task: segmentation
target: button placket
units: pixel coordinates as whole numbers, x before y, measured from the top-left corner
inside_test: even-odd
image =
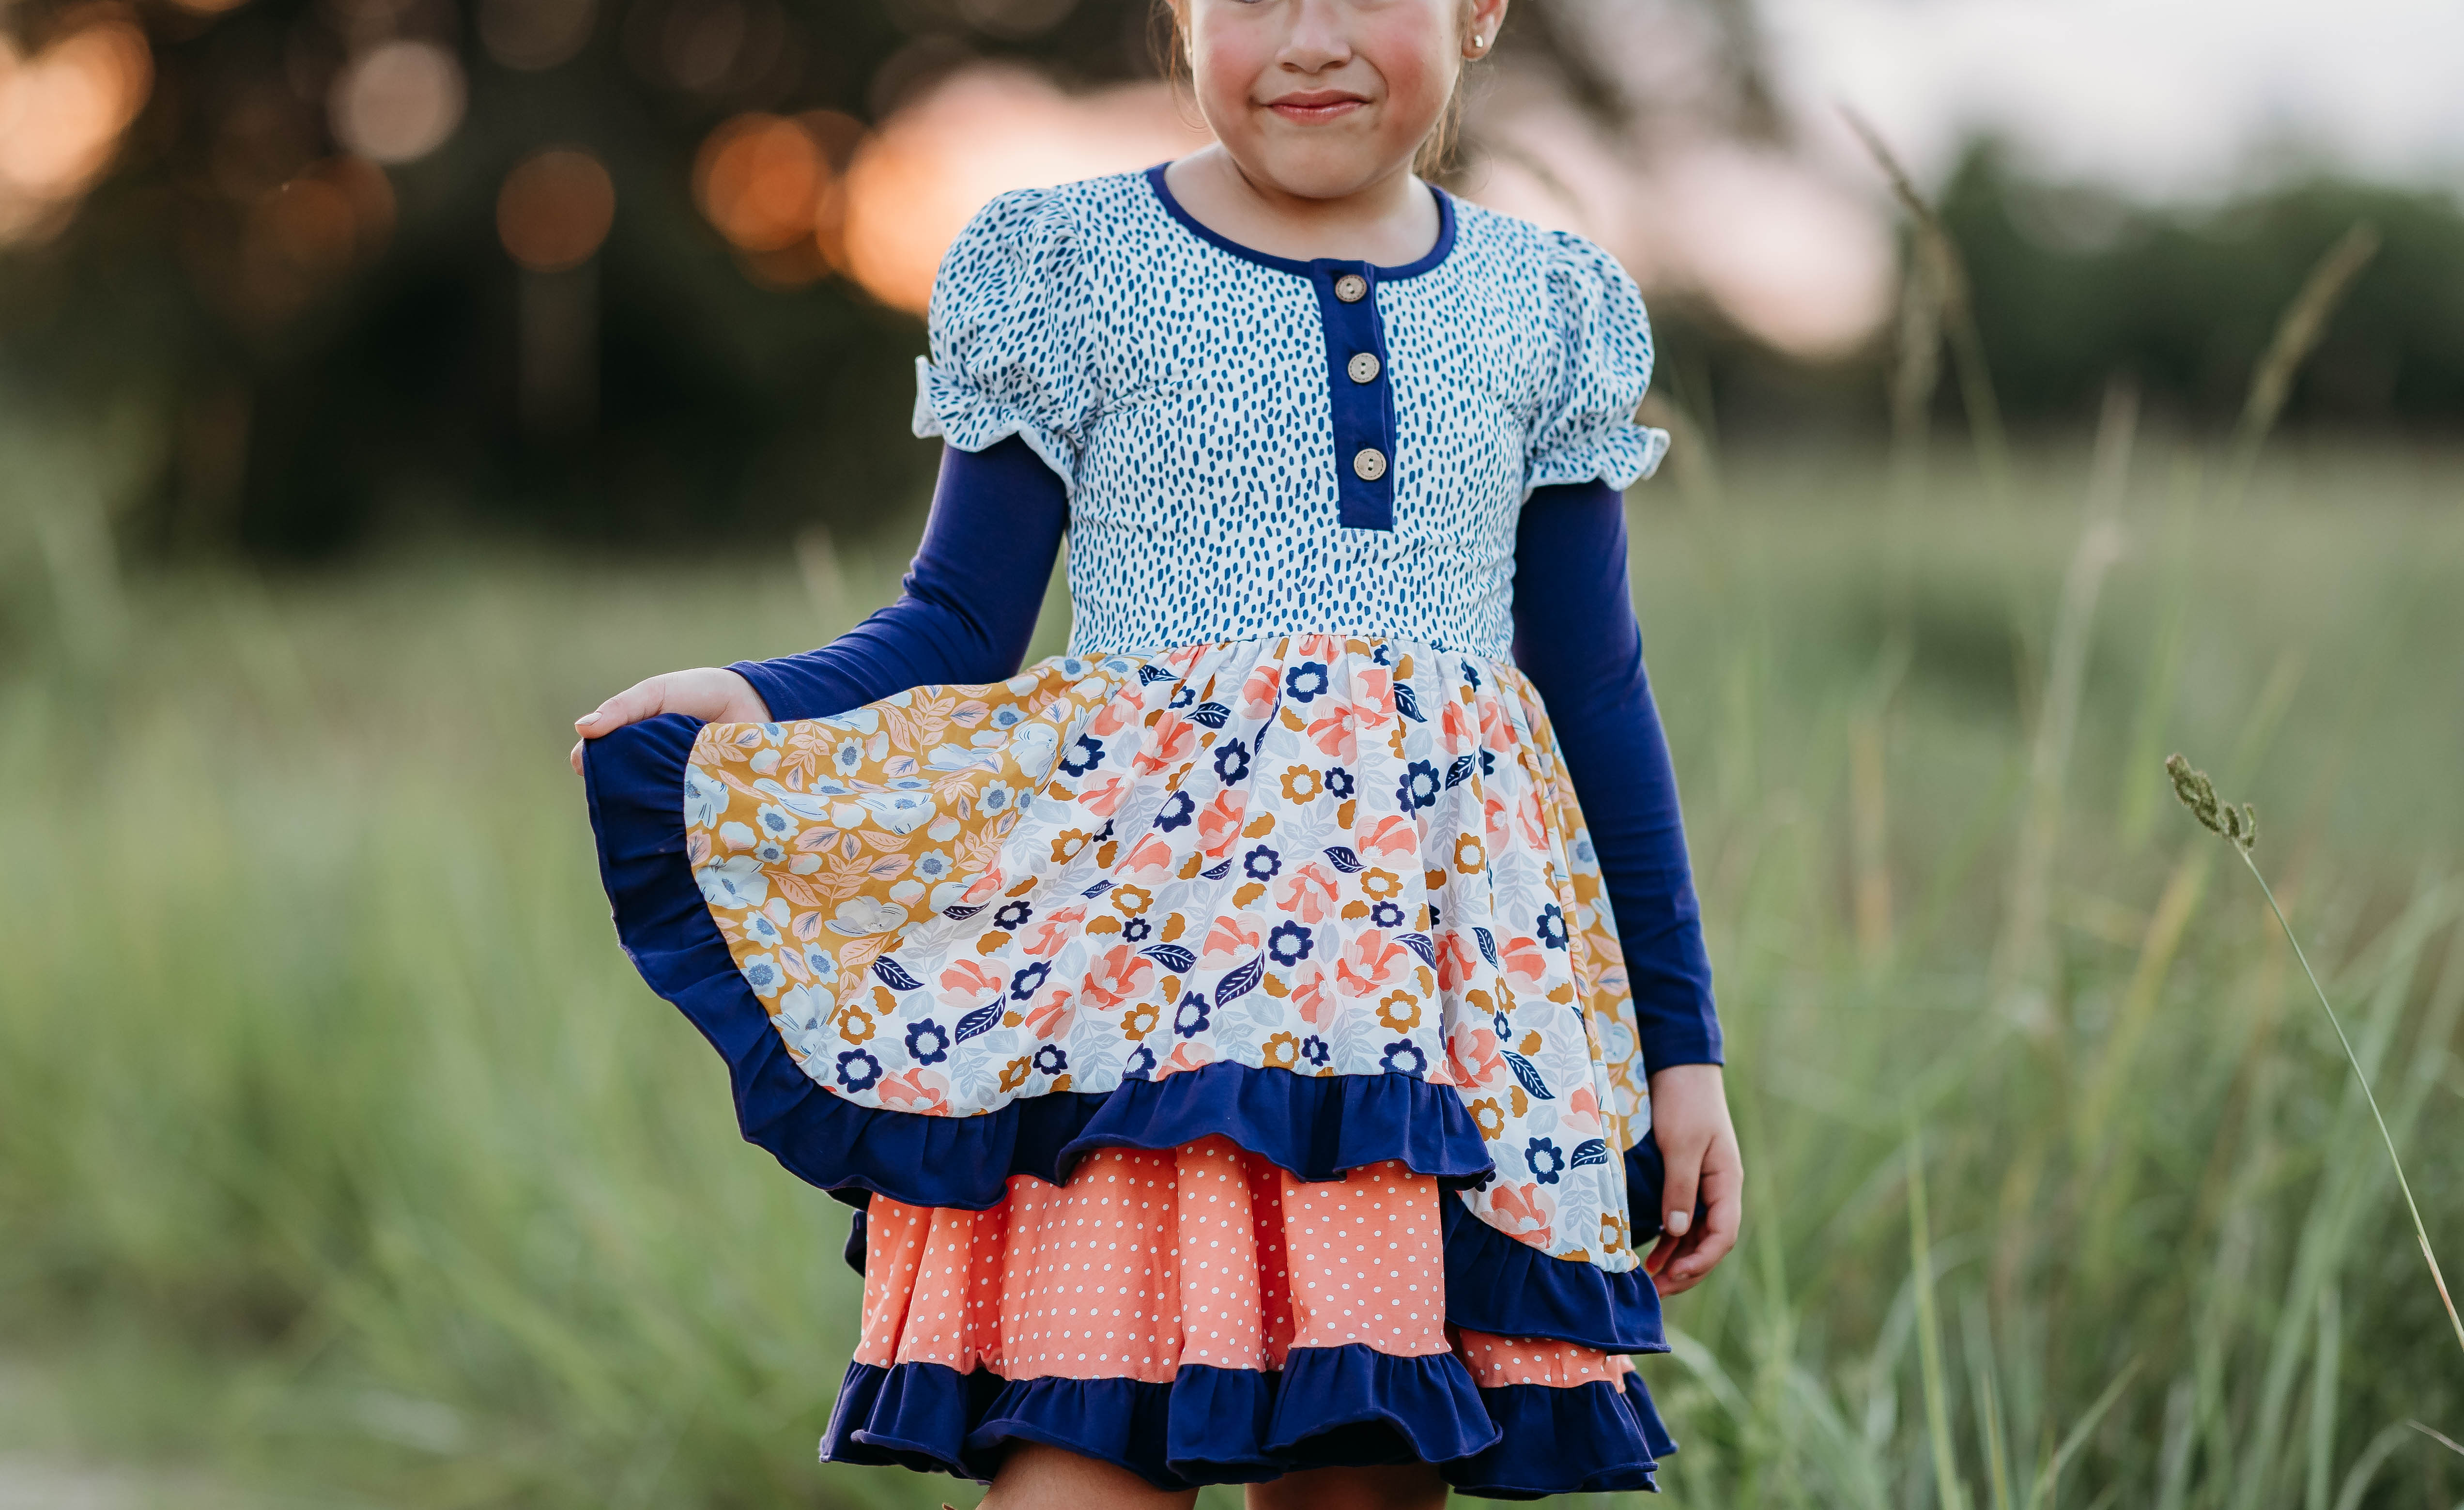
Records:
[[[1387,531],[1394,529],[1394,404],[1376,295],[1376,269],[1364,264],[1319,262],[1311,268],[1327,346],[1330,411],[1340,527]]]

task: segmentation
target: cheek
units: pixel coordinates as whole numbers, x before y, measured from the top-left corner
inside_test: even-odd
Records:
[[[1207,12],[1194,38],[1192,61],[1196,91],[1208,116],[1216,118],[1217,106],[1237,114],[1247,104],[1260,76],[1271,66],[1275,54],[1275,40],[1265,29],[1240,11]]]
[[[1450,22],[1442,16],[1432,18],[1408,7],[1390,7],[1357,37],[1358,52],[1381,74],[1394,114],[1405,117],[1426,116],[1433,121],[1443,106],[1455,81],[1456,62],[1449,45],[1454,35]]]

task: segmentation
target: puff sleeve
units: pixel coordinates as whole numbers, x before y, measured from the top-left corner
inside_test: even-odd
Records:
[[[1541,347],[1553,365],[1543,386],[1527,446],[1526,498],[1537,488],[1599,480],[1619,492],[1655,471],[1668,445],[1667,432],[1639,425],[1633,417],[1653,374],[1654,348],[1641,295],[1631,278],[1608,252],[1577,235],[1545,232],[1541,255],[1548,313],[1553,326]]]
[[[942,436],[957,450],[978,452],[1016,435],[1074,492],[1076,470],[1096,407],[1085,335],[1095,323],[1086,290],[1080,244],[1070,208],[1058,191],[1029,189],[1000,195],[977,214],[945,253],[935,280],[929,316],[929,358],[920,358],[913,431],[919,437]]]

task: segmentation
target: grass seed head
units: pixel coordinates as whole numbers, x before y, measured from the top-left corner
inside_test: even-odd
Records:
[[[2218,799],[2209,775],[2191,767],[2184,756],[2177,753],[2167,757],[2166,767],[2177,798],[2206,828],[2248,851],[2255,847],[2257,825],[2255,805],[2245,802],[2237,806]]]

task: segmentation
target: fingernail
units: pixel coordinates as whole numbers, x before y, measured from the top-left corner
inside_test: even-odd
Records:
[[[1667,1232],[1676,1236],[1683,1236],[1690,1229],[1690,1212],[1683,1210],[1669,1212],[1664,1217],[1664,1227]]]
[[[600,715],[596,711],[581,716],[574,723],[579,728],[595,723],[599,719]]]

